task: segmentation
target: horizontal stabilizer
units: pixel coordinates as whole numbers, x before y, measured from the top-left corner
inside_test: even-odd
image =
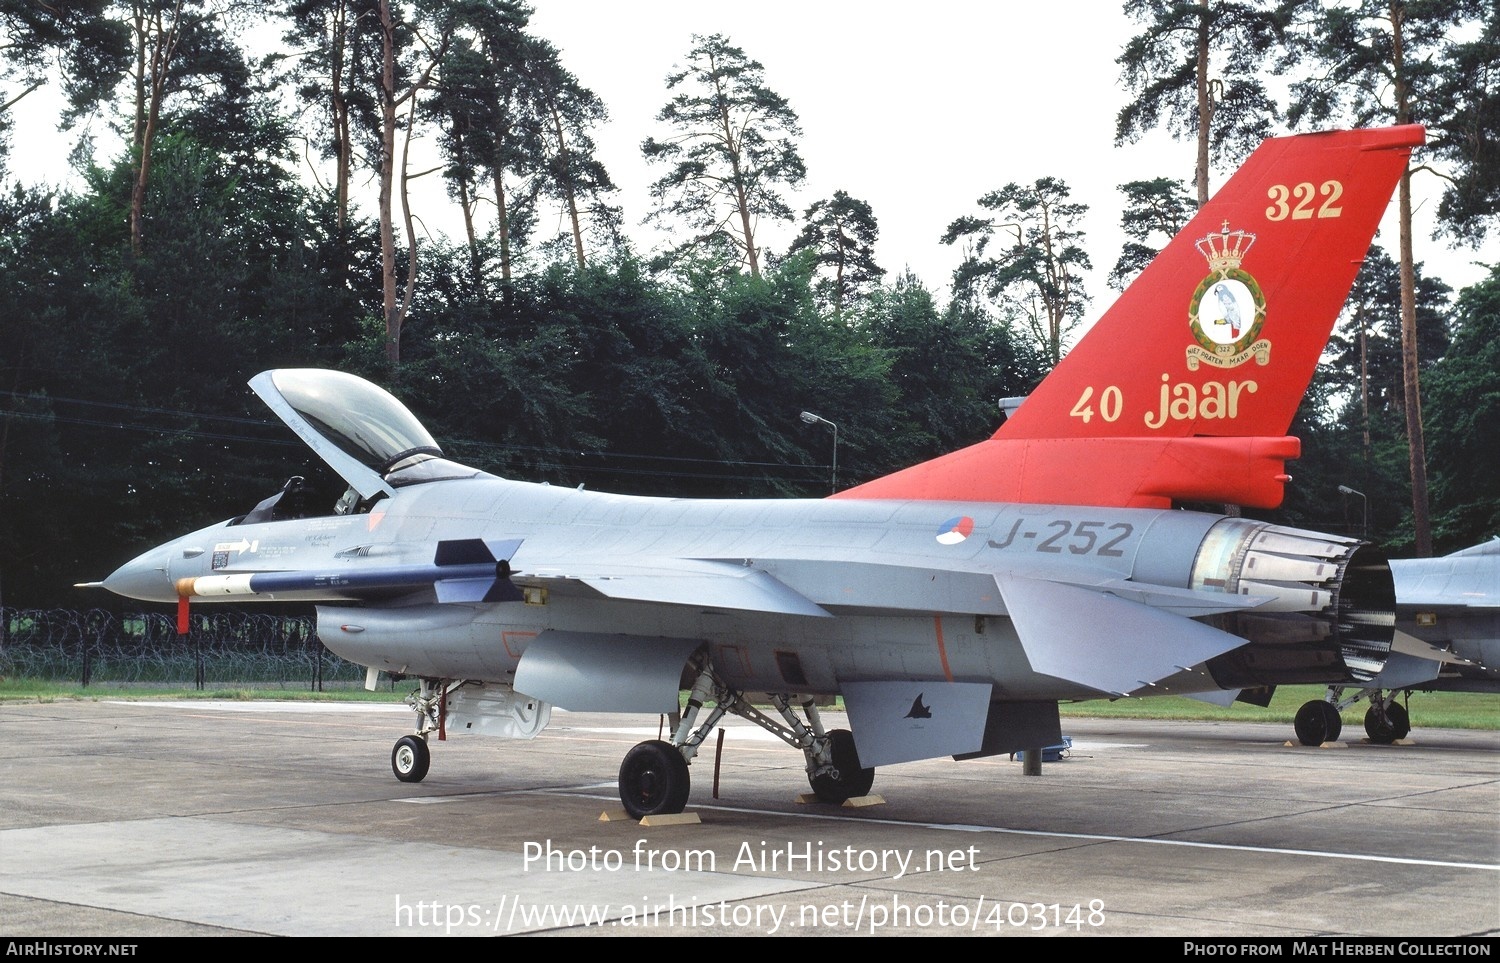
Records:
[[[1474,662],[1446,649],[1438,647],[1407,633],[1397,630],[1394,635],[1392,654],[1400,653],[1417,658],[1444,664],[1475,665]]]
[[[1402,689],[1416,686],[1436,679],[1442,671],[1442,664],[1435,660],[1394,651],[1388,657],[1380,672],[1371,683],[1371,688],[1394,689]]]
[[[1206,703],[1227,708],[1235,702],[1241,690],[1235,689],[1215,690],[1184,693],[1187,697]]]
[[[1109,579],[1090,583],[1072,582],[1066,579],[1055,578],[1051,581],[1067,582],[1081,588],[1103,593],[1186,618],[1194,618],[1240,611],[1261,607],[1275,597],[1267,595],[1241,595],[1215,591],[1203,591],[1138,583],[1123,579]]]
[[[1028,660],[1035,671],[1118,696],[1129,693],[1245,644],[1245,640],[1176,614],[1094,590],[1048,581],[1003,575],[996,579]]]

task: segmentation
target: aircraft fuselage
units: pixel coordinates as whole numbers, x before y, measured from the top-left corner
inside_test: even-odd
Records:
[[[1081,599],[1142,597],[1129,611],[1211,617],[1253,608],[1261,612],[1326,609],[1341,576],[1327,568],[1310,580],[1325,583],[1324,598],[1302,581],[1252,587],[1241,569],[1247,540],[1264,525],[1200,512],[1013,504],[818,500],[692,500],[613,495],[482,477],[424,483],[378,502],[370,513],[212,526],[155,549],[111,576],[110,588],[162,602],[193,594],[205,601],[266,600],[319,602],[318,633],[330,650],[351,661],[401,675],[511,681],[531,641],[546,632],[702,641],[722,679],[743,690],[836,695],[847,681],[896,677],[991,684],[996,700],[1092,698],[1165,682],[1181,691],[1210,691],[1219,686],[1206,672],[1160,672],[1108,686],[1051,675],[1032,666],[1012,615],[1022,585]],[[502,602],[440,602],[443,571],[433,567],[434,546],[472,539],[520,544],[509,559],[509,580],[521,598]],[[1100,661],[1130,662],[1128,648],[1143,644],[1100,612],[1093,639],[1048,639],[1069,651],[1092,644]],[[1051,620],[1034,632],[1080,634],[1070,622]]]

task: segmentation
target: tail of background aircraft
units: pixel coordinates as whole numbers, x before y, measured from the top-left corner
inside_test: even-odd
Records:
[[[1175,501],[1229,503],[1262,508],[1278,507],[1285,491],[1285,462],[1300,455],[1300,441],[1286,433],[1412,149],[1426,141],[1423,127],[1409,126],[1300,135],[1267,140],[1154,260],[989,440],[839,493],[833,497],[1002,501],[1130,507],[1168,507]]]

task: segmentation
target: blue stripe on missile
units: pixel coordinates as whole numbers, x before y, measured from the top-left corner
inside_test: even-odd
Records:
[[[440,602],[492,602],[521,600],[522,594],[510,582],[509,559],[521,545],[521,539],[489,541],[478,539],[440,541],[435,552],[434,563],[336,572],[277,572],[250,575],[248,588],[256,594],[334,589],[351,592],[361,591],[415,589],[430,585],[434,587]]]

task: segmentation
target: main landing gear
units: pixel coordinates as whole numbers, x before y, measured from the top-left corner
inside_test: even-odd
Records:
[[[1316,746],[1338,739],[1342,728],[1342,721],[1338,707],[1328,701],[1315,700],[1304,703],[1294,717],[1294,729],[1300,743],[1307,746]]]
[[[1384,699],[1377,694],[1372,696],[1364,720],[1367,735],[1372,743],[1385,744],[1392,744],[1406,737],[1411,729],[1408,709],[1396,701],[1397,692],[1389,692]]]
[[[692,786],[688,767],[705,738],[726,714],[747,719],[804,753],[808,782],[817,801],[836,804],[869,794],[876,770],[861,766],[852,733],[846,729],[825,730],[813,697],[774,693],[768,697],[780,720],[752,706],[745,694],[720,682],[706,664],[700,668],[684,711],[672,715],[673,730],[669,738],[640,742],[626,754],[619,771],[619,794],[625,810],[632,818],[679,813],[685,809]],[[445,700],[466,683],[462,680],[420,679],[420,687],[405,700],[417,715],[416,733],[399,738],[391,751],[391,770],[401,782],[420,782],[430,770],[429,734],[443,729]]]
[[[708,734],[726,713],[749,720],[804,753],[810,786],[819,802],[837,803],[868,794],[874,778],[874,768],[860,767],[852,733],[842,728],[825,732],[813,698],[803,696],[800,705],[805,722],[792,706],[792,696],[777,693],[769,696],[782,721],[769,717],[749,703],[743,693],[721,684],[706,666],[699,672],[684,712],[674,718],[672,741],[652,740],[635,745],[625,757],[619,773],[619,795],[628,815],[637,819],[652,815],[681,813],[685,808],[690,790],[689,763]],[[704,704],[714,704],[700,724],[697,720]]]
[[[635,818],[661,813],[680,813],[685,807],[690,790],[690,779],[687,758],[671,743],[660,739],[638,743],[626,755],[619,770],[619,790],[621,799],[628,813]]]
[[[1406,737],[1411,729],[1408,709],[1397,701],[1400,692],[1396,690],[1360,689],[1347,697],[1343,686],[1330,686],[1325,699],[1306,702],[1298,711],[1294,720],[1294,728],[1300,744],[1313,746],[1338,739],[1342,724],[1340,712],[1367,697],[1370,704],[1364,718],[1364,727],[1370,743],[1390,745]]]

